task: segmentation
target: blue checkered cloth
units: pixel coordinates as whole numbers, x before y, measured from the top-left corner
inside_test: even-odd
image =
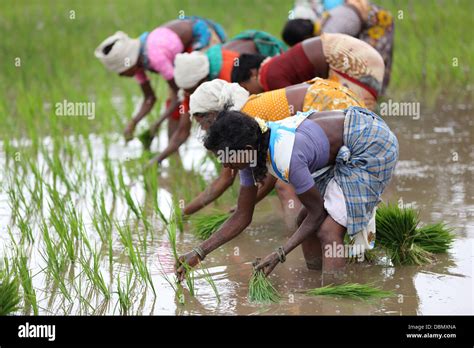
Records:
[[[347,233],[351,236],[355,235],[367,226],[376,205],[380,202],[380,198],[392,175],[398,159],[399,150],[397,138],[390,130],[386,123],[376,114],[366,109],[358,107],[350,107],[344,110],[346,117],[344,123],[343,145],[337,155],[335,164],[323,173],[315,177],[315,184],[323,196],[330,179],[334,178],[341,188],[345,197],[347,212]]]

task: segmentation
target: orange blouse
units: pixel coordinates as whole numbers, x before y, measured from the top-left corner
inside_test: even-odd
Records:
[[[224,80],[228,82],[231,82],[231,75],[235,60],[239,58],[240,54],[238,52],[222,49],[222,65],[221,70],[219,73],[218,78]]]
[[[286,95],[285,88],[250,96],[246,103],[240,111],[254,117],[258,117],[266,121],[275,121],[283,119],[292,115]]]

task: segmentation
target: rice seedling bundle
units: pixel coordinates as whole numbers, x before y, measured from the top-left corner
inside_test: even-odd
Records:
[[[377,240],[378,244],[382,246],[388,253],[394,265],[422,265],[430,262],[432,258],[432,254],[419,246],[415,241],[418,234],[417,227],[419,222],[418,213],[413,209],[409,208],[401,209],[395,205],[383,205],[377,209],[376,216]]]
[[[370,284],[348,283],[337,285],[331,284],[323,287],[312,289],[307,291],[306,294],[313,296],[328,296],[346,298],[353,299],[368,300],[378,298],[392,297],[395,294],[391,291],[386,291],[379,288],[375,287]]]
[[[248,297],[250,302],[259,303],[275,303],[279,302],[281,298],[278,292],[271,283],[269,279],[265,275],[262,270],[258,270],[253,272],[249,282]]]
[[[409,264],[420,265],[428,263],[432,258],[432,254],[447,252],[453,243],[454,237],[452,230],[442,223],[428,225],[418,228],[419,221],[417,212],[410,208],[406,208],[402,209],[395,205],[382,205],[377,211],[376,221],[377,227],[377,241],[389,254],[394,264]]]
[[[436,223],[438,224],[427,225],[418,229],[416,237],[414,239],[414,243],[419,246],[423,249],[429,252],[434,253],[445,253],[450,248],[452,244],[455,236],[451,233],[452,229],[448,228],[445,224],[441,223]]]
[[[151,146],[154,136],[152,135],[150,130],[148,129],[138,135],[138,139],[142,144],[142,145],[145,150],[149,150]]]
[[[218,230],[225,221],[229,218],[230,214],[228,213],[216,213],[212,214],[203,215],[205,214],[193,216],[191,218],[191,222],[193,226],[193,232],[199,239],[204,240],[209,238],[212,234]]]
[[[2,269],[0,269],[0,315],[7,315],[16,311],[19,309],[20,298],[19,293],[19,282],[17,277],[12,276],[8,266],[8,262],[5,258],[5,267]]]

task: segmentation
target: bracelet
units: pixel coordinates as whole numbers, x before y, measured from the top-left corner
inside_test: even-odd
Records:
[[[279,260],[282,264],[283,263],[286,261],[286,255],[284,250],[282,246],[281,246],[277,248],[276,251],[278,255]]]
[[[204,260],[206,255],[205,254],[202,248],[198,246],[192,249],[192,251],[193,251],[197,254],[201,261],[203,261]]]

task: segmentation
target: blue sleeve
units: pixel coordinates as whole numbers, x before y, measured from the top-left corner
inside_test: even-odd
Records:
[[[253,186],[256,184],[255,183],[252,171],[250,167],[244,169],[239,171],[240,179],[240,185],[248,187],[249,186]]]
[[[211,33],[209,27],[205,21],[201,19],[197,19],[193,27],[193,49],[195,50],[199,50],[205,47],[209,44],[211,37]]]

